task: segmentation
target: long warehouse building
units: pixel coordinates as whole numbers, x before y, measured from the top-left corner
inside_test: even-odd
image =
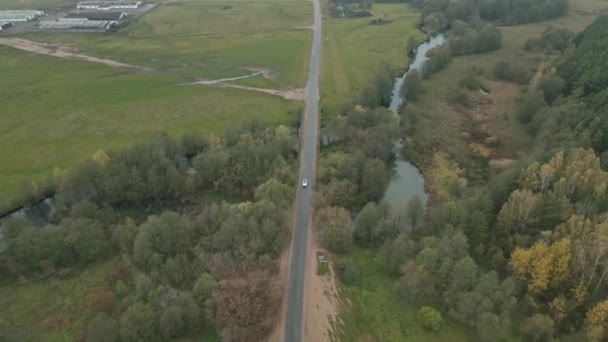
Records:
[[[34,10],[0,10],[0,22],[25,22],[34,20],[46,14],[42,11]]]
[[[142,1],[80,1],[77,5],[77,9],[100,10],[110,10],[133,9],[138,9],[142,7],[143,3]]]
[[[117,21],[97,20],[92,20],[77,18],[72,19],[63,19],[55,21],[42,21],[38,24],[38,28],[42,30],[73,31],[108,31],[117,26],[118,22]]]

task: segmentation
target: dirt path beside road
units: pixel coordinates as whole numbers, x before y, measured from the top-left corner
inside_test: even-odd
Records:
[[[334,270],[331,264],[329,271],[323,275],[317,275],[317,251],[327,256],[325,252],[318,248],[314,235],[311,231],[308,236],[308,246],[306,272],[305,278],[304,297],[306,298],[304,306],[304,321],[302,341],[307,342],[327,342],[331,341],[331,335],[333,331],[333,327],[338,311],[338,293],[335,281]]]

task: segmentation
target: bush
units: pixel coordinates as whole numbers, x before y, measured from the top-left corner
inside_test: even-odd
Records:
[[[423,78],[427,78],[431,75],[443,69],[448,65],[451,60],[452,54],[448,46],[440,46],[442,47],[435,48],[426,53],[428,58],[430,59],[426,61],[423,70]]]
[[[551,104],[556,98],[564,93],[566,87],[566,83],[561,77],[555,76],[546,75],[541,77],[538,86],[543,93],[544,99],[547,104]]]
[[[100,313],[93,319],[87,324],[85,339],[88,342],[113,342],[118,340],[118,325],[116,320],[104,313]]]
[[[358,267],[352,260],[348,259],[347,260],[343,260],[336,263],[336,272],[338,276],[343,283],[347,285],[354,285],[360,283],[360,273]]]
[[[514,82],[522,84],[528,84],[533,76],[533,72],[520,65],[514,65],[509,63],[505,61],[501,61],[496,64],[494,68],[493,73],[495,77],[501,80],[505,80]]]
[[[520,330],[527,341],[550,341],[555,333],[555,323],[551,317],[544,315],[540,314],[536,314],[531,317],[525,320],[524,324],[520,328]]]
[[[546,105],[543,95],[538,92],[530,92],[525,94],[519,105],[518,109],[517,114],[518,119],[523,123],[529,123],[532,119],[535,114]]]
[[[418,312],[418,318],[420,323],[425,329],[437,332],[441,329],[442,319],[440,312],[431,307],[427,306],[422,306]]]

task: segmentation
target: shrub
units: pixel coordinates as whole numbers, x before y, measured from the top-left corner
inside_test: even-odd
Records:
[[[418,312],[418,318],[420,323],[425,329],[433,331],[439,331],[441,327],[442,322],[442,318],[440,312],[431,307],[427,306],[422,306]]]
[[[352,260],[348,259],[347,260],[343,260],[336,263],[336,272],[338,276],[343,283],[347,285],[354,285],[360,282],[360,273],[358,267]]]

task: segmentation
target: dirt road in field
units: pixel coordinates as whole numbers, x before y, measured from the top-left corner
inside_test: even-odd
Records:
[[[102,64],[113,67],[126,68],[130,68],[145,71],[152,71],[152,69],[144,67],[127,64],[108,59],[100,58],[72,52],[67,47],[58,46],[17,38],[0,38],[0,45],[3,45],[30,52],[38,54],[47,55],[61,58],[81,60],[94,63]]]

